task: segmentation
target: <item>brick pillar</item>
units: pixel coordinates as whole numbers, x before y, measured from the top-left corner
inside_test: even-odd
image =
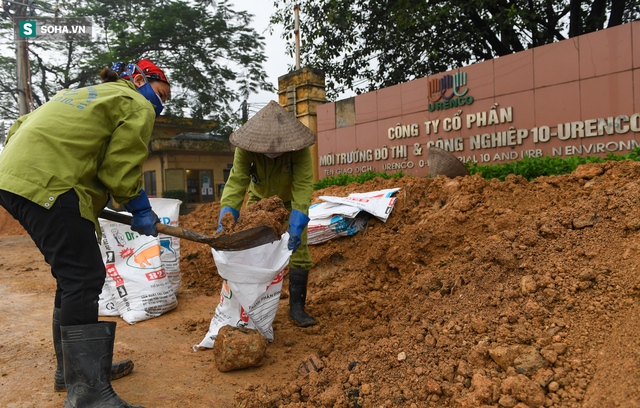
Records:
[[[278,78],[278,86],[279,104],[296,116],[296,118],[313,131],[317,136],[317,107],[327,102],[325,90],[325,76],[323,71],[307,67],[300,69]],[[313,168],[314,182],[318,180],[318,152],[317,143],[310,147],[313,161]]]

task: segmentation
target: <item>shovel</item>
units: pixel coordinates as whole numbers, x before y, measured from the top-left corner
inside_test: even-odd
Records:
[[[209,245],[215,250],[224,251],[235,251],[249,249],[265,244],[273,242],[281,238],[272,227],[264,225],[245,230],[235,233],[218,237],[211,237],[183,228],[156,223],[157,232],[188,240]],[[111,211],[106,210],[102,210],[99,216],[102,218],[127,225],[131,225],[132,216]]]

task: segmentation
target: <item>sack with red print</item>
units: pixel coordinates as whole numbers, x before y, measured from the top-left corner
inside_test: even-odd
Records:
[[[103,219],[99,219],[102,232],[102,239],[100,246],[107,273],[104,292],[101,297],[107,306],[112,303],[122,319],[131,324],[159,316],[177,306],[177,298],[171,281],[167,275],[161,258],[162,250],[159,238],[136,233],[127,225]],[[108,312],[113,313],[113,309]]]
[[[167,276],[172,285],[174,293],[177,294],[181,286],[180,255],[180,238],[168,235],[162,233],[158,233],[158,238],[160,245],[161,252],[160,257]],[[179,213],[181,201],[177,199],[161,198],[150,197],[149,200],[153,210],[158,216],[163,224],[178,227],[179,223]]]
[[[220,328],[227,325],[257,329],[267,341],[272,342],[274,338],[272,324],[275,318],[282,288],[282,281],[284,270],[288,264],[291,252],[287,247],[289,233],[285,233],[279,241],[240,251],[218,251],[211,249],[220,276],[225,279],[222,287],[220,300],[210,324],[209,331],[201,342],[193,347],[194,351],[198,349],[213,348],[214,342]]]

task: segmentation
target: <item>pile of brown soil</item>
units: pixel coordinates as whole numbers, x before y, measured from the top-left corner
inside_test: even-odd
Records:
[[[321,324],[301,331],[300,337],[286,340],[291,348],[302,342],[316,351],[325,368],[306,375],[295,372],[275,383],[252,384],[236,394],[237,407],[482,407],[598,407],[635,404],[640,399],[639,362],[638,296],[640,292],[638,241],[640,225],[640,163],[626,162],[583,165],[571,175],[541,177],[531,182],[519,176],[509,176],[505,182],[484,180],[479,176],[428,179],[407,177],[397,180],[377,180],[345,187],[331,187],[314,194],[346,197],[350,193],[401,187],[395,207],[386,224],[374,219],[358,234],[310,247],[314,261],[309,289],[308,308]],[[192,289],[219,291],[220,283],[210,256],[184,244],[182,266],[183,278]],[[200,220],[217,220],[216,205],[208,205],[181,219],[182,226],[204,230],[208,226]]]
[[[23,235],[27,234],[26,232],[17,220],[16,220],[0,205],[0,236],[12,236]]]
[[[399,187],[397,203],[386,223],[372,218],[367,227],[351,237],[342,237],[311,248],[314,264],[310,274],[307,308],[320,324],[300,329],[287,320],[288,305],[284,294],[274,325],[275,341],[268,346],[265,366],[219,375],[214,366],[204,368],[209,354],[194,354],[203,361],[184,358],[171,368],[167,381],[184,378],[180,404],[191,406],[229,406],[209,402],[212,398],[206,386],[218,380],[220,395],[236,390],[235,407],[350,407],[561,408],[640,407],[640,239],[640,163],[626,161],[584,165],[568,176],[541,177],[531,182],[513,175],[505,181],[487,181],[478,176],[427,179],[408,177],[328,188],[314,193],[314,202],[321,195],[338,196]],[[168,350],[188,348],[205,334],[222,286],[208,245],[181,240],[182,297],[183,306],[165,318],[182,319],[170,336],[159,336],[167,342],[188,338],[187,344],[171,344]],[[209,235],[215,234],[220,204],[211,202],[180,218],[180,226]],[[13,284],[21,283],[31,271],[33,260],[25,258],[23,267],[12,266],[22,258],[12,255],[3,268]],[[161,317],[121,332],[147,339],[157,325],[167,331]],[[187,305],[203,293],[211,295],[212,305],[188,316]],[[7,235],[16,224],[0,209],[0,235]],[[295,370],[308,352],[319,371]],[[36,359],[29,363],[49,375],[51,370]],[[29,355],[41,357],[42,347],[38,343]],[[139,354],[142,366],[153,358]],[[19,371],[10,371],[3,381],[15,377]],[[205,370],[193,379],[196,368]],[[117,385],[126,388],[126,379]],[[145,393],[162,391],[150,388]]]

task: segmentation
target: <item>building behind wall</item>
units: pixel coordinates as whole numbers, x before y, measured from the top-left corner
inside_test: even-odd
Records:
[[[537,156],[567,157],[575,155],[585,156],[628,153],[640,143],[640,21],[629,23],[407,82],[318,107],[318,149],[320,178],[371,171],[427,176],[428,172],[427,149],[431,146],[441,147],[455,155],[461,161],[481,164],[496,164]]]
[[[215,126],[216,122],[203,120],[197,121],[186,118],[177,118],[161,116],[156,121],[149,147],[149,156],[143,167],[143,186],[149,196],[162,197],[165,193],[186,192],[186,211],[192,210],[197,204],[219,201],[233,164],[234,148],[226,137],[212,136],[211,131]],[[306,126],[316,133],[316,108],[326,102],[324,87],[324,72],[306,67],[278,77],[278,98],[281,105],[291,113]],[[315,144],[311,149],[315,161],[317,157]]]
[[[212,121],[196,121],[185,118],[171,118],[160,116],[156,121],[149,147],[149,156],[143,167],[143,185],[148,195],[154,197],[162,197],[167,192],[184,191],[186,198],[186,208],[190,210],[200,204],[219,200],[233,162],[233,149],[227,138],[212,136],[210,131],[217,124]]]

